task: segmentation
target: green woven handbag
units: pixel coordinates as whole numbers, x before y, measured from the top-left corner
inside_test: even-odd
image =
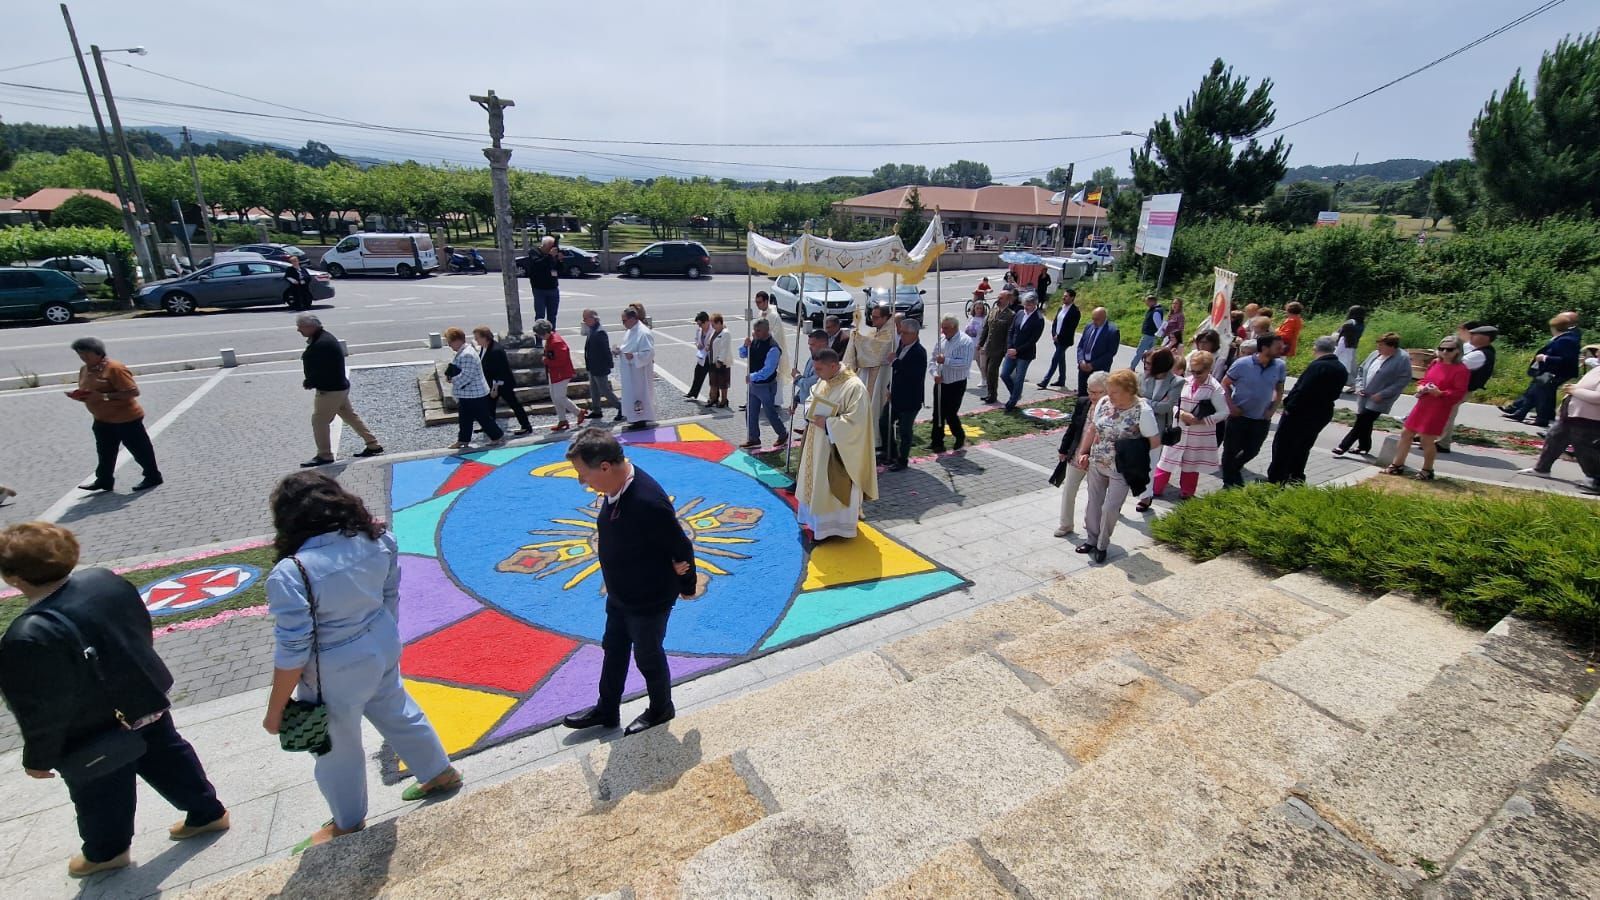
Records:
[[[318,757],[332,750],[328,721],[328,710],[322,699],[323,695],[320,679],[320,657],[316,622],[317,612],[313,589],[308,573],[297,557],[291,557],[305,581],[312,622],[312,658],[316,668],[316,700],[293,699],[289,701],[284,710],[279,732],[280,745],[283,750],[291,752],[309,752]]]

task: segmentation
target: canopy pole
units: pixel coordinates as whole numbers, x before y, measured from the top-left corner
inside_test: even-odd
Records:
[[[805,305],[804,283],[805,238],[810,232],[804,229],[801,236],[801,267],[799,272],[798,299],[796,312],[794,353],[791,359],[791,364],[799,360],[801,332],[803,328]],[[789,475],[793,451],[793,431],[797,405],[793,403],[794,397],[791,392],[791,408],[789,418],[788,439],[785,446],[784,475]],[[794,391],[793,382],[791,378],[791,391]],[[824,303],[824,314],[827,307]]]
[[[936,312],[934,324],[936,336],[935,357],[943,353],[944,338],[942,331],[942,245],[940,251],[935,257],[936,285]],[[933,421],[936,432],[933,436],[934,444],[942,444],[944,424],[941,417],[942,405],[942,379],[936,379],[934,383],[934,408]],[[935,372],[942,374],[944,364],[936,362]],[[942,221],[939,215],[940,211],[936,206],[935,221]],[[942,242],[944,238],[941,225],[941,232],[936,238]]]

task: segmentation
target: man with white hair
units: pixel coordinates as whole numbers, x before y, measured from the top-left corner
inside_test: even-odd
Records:
[[[300,465],[308,469],[334,462],[330,427],[336,417],[348,424],[364,442],[366,448],[354,455],[368,458],[385,452],[378,440],[355,411],[349,401],[349,383],[346,373],[344,352],[338,340],[323,327],[318,316],[303,313],[296,320],[297,331],[308,340],[302,355],[303,387],[315,393],[312,420],[313,434],[316,446],[316,456]]]
[[[527,262],[527,270],[532,289],[535,315],[536,320],[545,320],[555,325],[560,301],[559,274],[561,267],[560,253],[555,237],[547,236],[541,240],[538,251],[530,255]]]
[[[1316,339],[1313,346],[1315,357],[1299,377],[1295,385],[1284,398],[1283,407],[1272,449],[1272,458],[1267,475],[1268,481],[1279,484],[1304,482],[1307,460],[1318,435],[1332,420],[1335,405],[1346,383],[1347,371],[1335,354],[1337,343],[1333,336],[1323,336]]]

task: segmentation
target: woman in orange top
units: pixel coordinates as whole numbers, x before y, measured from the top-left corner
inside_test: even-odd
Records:
[[[1287,355],[1292,356],[1297,354],[1298,339],[1304,326],[1303,314],[1304,310],[1303,305],[1298,302],[1289,302],[1286,307],[1287,319],[1277,328],[1277,333],[1285,342]]]

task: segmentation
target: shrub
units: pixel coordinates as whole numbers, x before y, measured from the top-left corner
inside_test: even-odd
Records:
[[[1600,570],[1593,565],[1594,547],[1600,546],[1600,519],[1592,502],[1549,494],[1531,494],[1526,500],[1477,497],[1462,500],[1384,492],[1367,487],[1277,487],[1263,484],[1219,492],[1186,503],[1154,522],[1152,534],[1200,559],[1238,550],[1286,571],[1312,566],[1331,578],[1378,590],[1397,590],[1436,597],[1462,623],[1489,626],[1508,614],[1551,621],[1592,638],[1600,629]]]
[[[78,194],[63,201],[49,216],[51,226],[56,228],[73,227],[121,228],[123,223],[121,214],[115,206],[97,197],[86,194]]]
[[[79,255],[96,257],[109,261],[120,258],[130,272],[135,271],[132,243],[120,229],[75,227],[42,229],[28,228],[0,229],[0,265],[58,256]]]

